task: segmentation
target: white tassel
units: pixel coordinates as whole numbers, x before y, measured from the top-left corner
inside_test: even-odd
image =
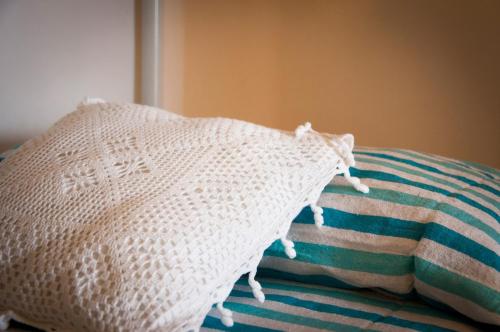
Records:
[[[311,202],[310,207],[314,215],[314,218],[315,224],[318,228],[322,228],[320,227],[323,226],[324,222],[323,213],[323,209],[314,203],[312,203]]]
[[[221,322],[227,327],[232,327],[234,324],[234,322],[232,318],[232,311],[228,309],[223,307],[223,302],[219,302],[216,306],[221,315]]]
[[[312,127],[310,122],[307,122],[303,125],[299,125],[295,130],[295,134],[296,138],[300,138],[303,137],[306,132],[310,131]]]
[[[248,282],[252,290],[254,296],[260,303],[264,303],[265,299],[265,295],[262,290],[260,283],[255,280],[256,272],[256,270],[254,270],[249,273]]]
[[[353,155],[352,154],[352,148],[350,148],[344,140],[338,138],[334,138],[330,140],[331,144],[333,145],[337,152],[343,160],[347,167],[354,166],[355,166],[355,160]]]
[[[344,176],[345,178],[356,190],[366,194],[367,193],[369,192],[369,187],[366,185],[361,183],[360,179],[356,177],[352,177],[347,167],[344,171]]]
[[[294,248],[294,243],[286,238],[287,237],[283,237],[280,239],[283,246],[284,246],[286,255],[291,259],[294,259],[296,256],[296,252]]]

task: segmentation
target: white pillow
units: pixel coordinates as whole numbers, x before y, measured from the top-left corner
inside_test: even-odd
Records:
[[[316,212],[317,222],[321,225],[321,209],[314,205],[321,191],[334,175],[345,172],[352,163],[352,136],[327,136],[311,131],[309,123],[299,127],[294,135],[240,121],[221,118],[187,118],[145,106],[94,101],[81,104],[77,111],[64,117],[45,134],[28,142],[0,165],[0,320],[5,328],[11,318],[44,329],[55,331],[162,331],[198,330],[211,306],[216,302],[226,326],[232,325],[231,314],[222,304],[241,275],[249,272],[249,282],[258,300],[263,301],[264,297],[254,277],[264,250],[276,239],[281,239],[290,257],[294,256],[293,243],[285,238],[291,222],[304,206],[311,204]],[[355,178],[348,178],[360,190],[366,190]]]

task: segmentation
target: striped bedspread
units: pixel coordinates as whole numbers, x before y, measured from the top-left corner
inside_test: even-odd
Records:
[[[339,331],[476,331],[481,330],[480,326],[474,326],[465,318],[439,311],[417,301],[401,301],[367,290],[346,290],[285,281],[277,279],[259,279],[266,295],[266,300],[262,305],[253,298],[252,292],[245,279],[240,279],[225,304],[226,308],[233,310],[235,325],[230,329],[220,323],[217,310],[213,309],[206,318],[201,331],[318,331],[322,330]]]
[[[324,225],[320,231],[314,224],[313,214],[309,208],[304,209],[294,221],[289,234],[295,245],[297,256],[293,261],[287,258],[279,242],[274,243],[266,252],[260,271],[265,276],[346,288],[366,287],[382,289],[402,297],[413,297],[416,291],[433,303],[439,302],[479,321],[500,325],[500,218],[500,175],[497,169],[442,157],[402,149],[357,148],[355,152],[356,166],[351,168],[351,174],[358,177],[371,188],[367,195],[353,190],[342,177],[337,177],[321,194],[319,204],[323,209]]]

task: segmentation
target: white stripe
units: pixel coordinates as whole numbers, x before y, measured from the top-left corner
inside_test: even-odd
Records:
[[[342,315],[330,312],[321,312],[298,306],[295,306],[279,302],[266,299],[265,303],[262,306],[267,309],[294,315],[299,316],[321,320],[327,322],[343,324],[357,327],[365,329],[373,325],[372,321],[367,319],[357,318]],[[230,296],[229,301],[248,304],[255,305],[255,299],[251,298],[231,297]],[[391,327],[395,327],[388,324],[381,325],[388,328]],[[407,330],[397,326],[397,331]]]
[[[462,188],[462,190],[469,189],[495,200],[498,197],[495,194],[478,187],[473,187],[459,180],[454,178],[447,175],[436,173],[422,169],[418,167],[407,164],[402,164],[399,162],[372,156],[368,155],[362,155],[362,158],[370,159],[371,160],[384,162],[389,164],[398,166],[406,168],[426,174],[430,176],[444,180],[455,184]],[[482,182],[488,184],[492,182],[491,180],[485,180]],[[364,165],[367,163],[359,162],[359,163]],[[472,195],[476,198],[477,196]]]
[[[394,301],[399,302],[399,299],[392,295],[387,295],[376,292],[379,290],[369,290],[365,288],[353,289],[345,289],[332,287],[328,286],[324,286],[320,284],[313,284],[291,281],[283,279],[262,278],[258,280],[260,280],[285,286],[298,286],[309,289],[312,292],[316,290],[319,290],[327,292],[334,291],[338,293],[343,293],[349,295],[356,296],[360,294],[365,298],[373,300],[379,300],[381,297],[386,300]],[[416,304],[422,307],[426,307],[427,306],[420,304]]]
[[[219,331],[221,330],[214,329],[203,327],[202,328],[201,326],[200,331],[206,332],[215,331]],[[211,314],[210,316],[212,316]],[[10,332],[9,330],[8,332]]]
[[[399,301],[392,299],[389,301],[401,308],[395,311],[390,309],[373,305],[327,296],[325,295],[313,294],[291,290],[284,290],[264,287],[263,289],[265,294],[276,294],[296,297],[300,299],[339,306],[344,308],[353,309],[374,313],[388,317],[390,316],[421,323],[433,324],[437,326],[459,330],[475,331],[476,330],[460,322],[443,318],[413,312],[405,310],[407,304],[411,302],[407,301]],[[236,285],[234,288],[246,291],[251,291],[249,287],[241,285]],[[380,296],[375,300],[387,300],[387,298]],[[428,307],[419,306],[422,308],[428,309],[430,311],[436,311]],[[358,296],[364,296],[363,292],[358,292]]]
[[[291,240],[316,244],[320,244],[356,250],[366,251],[374,253],[384,253],[404,255],[411,255],[419,242],[411,239],[393,237],[342,229],[334,228],[325,226],[319,229],[315,225],[307,224],[293,223],[288,234]]]
[[[457,189],[451,186],[444,184],[439,183],[429,179],[416,175],[411,174],[384,166],[363,162],[359,162],[358,164],[362,170],[381,171],[391,174],[399,176],[408,180],[414,181],[429,185],[455,193],[457,192],[473,201],[474,201],[490,209],[496,213],[499,214],[499,209],[495,206],[481,198],[476,196],[469,192],[463,190],[463,184],[461,189]],[[428,190],[419,188],[416,190],[423,191],[428,191]],[[342,179],[337,180],[336,181],[334,177],[334,181],[342,182]],[[384,183],[388,183],[387,181],[383,181]],[[367,181],[367,179],[362,181]]]
[[[465,174],[469,171],[475,174],[479,177],[491,181],[491,179],[483,174],[483,172],[487,173],[491,175],[496,179],[498,179],[497,175],[487,171],[482,170],[474,165],[466,164],[471,167],[464,166],[464,161],[454,159],[438,155],[432,154],[427,154],[420,152],[408,150],[402,150],[404,151],[416,154],[416,155],[429,158],[439,160],[437,161],[445,162],[453,164],[462,169]],[[447,169],[450,167],[446,167]]]
[[[405,193],[436,201],[436,203],[447,203],[474,216],[485,224],[495,229],[499,228],[497,220],[485,212],[474,207],[455,198],[436,192],[425,190],[409,185],[398,183],[384,181],[376,179],[363,179],[363,183],[372,188],[391,190]],[[348,183],[344,182],[341,184],[345,185]],[[339,179],[339,183],[343,181]]]
[[[268,288],[264,287],[263,290],[265,294],[276,294],[281,295],[292,296],[304,300],[312,301],[320,303],[334,305],[339,306],[345,308],[350,308],[363,311],[375,313],[382,315],[387,315],[392,311],[386,308],[363,304],[356,302],[345,300],[330,296],[300,292],[295,291],[291,290],[284,290],[272,288]],[[236,289],[252,292],[249,288],[241,285],[236,285],[235,288]]]
[[[366,290],[354,290],[356,291],[338,289],[319,285],[313,285],[281,280],[264,278],[259,281],[277,284],[285,287],[290,286],[290,289],[283,290],[274,288],[272,286],[262,288],[266,294],[275,294],[288,295],[302,299],[356,309],[388,316],[388,309],[374,305],[366,304],[338,298],[333,295],[332,296],[309,293],[301,288],[310,289],[311,292],[318,291],[326,291],[324,292],[334,291],[337,293],[344,293],[348,295],[359,296],[365,299],[388,301],[396,305],[402,306],[400,310],[393,311],[392,316],[408,320],[424,323],[429,323],[446,328],[463,331],[476,331],[478,330],[460,321],[458,321],[456,317],[450,316],[450,319],[437,317],[406,310],[410,306],[417,307],[431,311],[437,311],[437,310],[417,302],[409,301],[402,301]],[[241,285],[236,285],[235,289],[246,291],[251,291],[249,286]],[[294,290],[292,286],[299,286],[301,289]]]
[[[419,293],[430,298],[448,305],[452,307],[459,312],[474,319],[491,324],[500,325],[500,315],[489,311],[464,298],[447,292],[429,285],[417,279],[415,281],[415,287]]]
[[[468,179],[479,183],[483,183],[487,181],[489,185],[499,191],[499,187],[489,179],[488,179],[482,175],[480,176],[472,174],[462,171],[450,168],[434,163],[424,160],[415,158],[394,150],[390,151],[387,150],[383,153],[391,156],[409,160],[416,162],[423,165],[435,168],[443,172],[456,176],[461,176]],[[364,149],[363,152],[374,152],[369,149]],[[397,162],[402,165],[407,165],[406,163]],[[429,174],[438,174],[436,173],[430,172]],[[465,182],[460,181],[464,186]],[[387,159],[379,158],[383,160]],[[421,168],[418,169],[422,170]]]
[[[415,256],[419,257],[459,275],[460,275],[489,287],[498,291],[500,291],[500,280],[498,272],[494,269],[469,256],[428,239],[422,239],[416,249]]]
[[[318,329],[306,326],[298,325],[290,323],[248,314],[233,311],[233,320],[236,322],[249,325],[266,328],[275,329],[286,331],[296,331],[300,332],[315,331],[323,331],[322,329]],[[216,309],[212,309],[209,314],[209,316],[220,319],[220,314]],[[259,306],[263,306],[259,303],[252,305]],[[200,330],[203,331],[203,328]]]
[[[404,311],[404,308],[393,313],[393,316],[398,318],[432,324],[443,328],[452,329],[458,331],[481,331],[460,321],[455,320],[440,318],[432,316],[423,315],[416,313]]]
[[[417,171],[442,179],[449,181],[458,185],[464,189],[469,189],[495,200],[497,196],[493,193],[482,188],[476,186],[472,186],[460,180],[456,179],[449,175],[437,173],[430,171],[414,166],[408,164],[390,160],[379,157],[372,156],[366,155],[358,155],[364,158],[381,161],[411,169]],[[491,185],[491,183],[494,188],[494,182],[490,179],[480,179],[475,182]]]
[[[323,193],[320,198],[319,205],[323,207],[332,208],[351,213],[377,216],[382,217],[389,217],[423,223],[432,222],[437,222],[445,227],[473,240],[494,251],[498,250],[498,245],[496,241],[482,231],[472,226],[465,223],[459,219],[439,211],[422,207],[409,206],[391,202],[374,199],[368,197],[329,193]]]

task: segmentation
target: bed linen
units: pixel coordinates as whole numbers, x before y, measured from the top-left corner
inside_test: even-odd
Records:
[[[370,194],[359,195],[348,187],[342,179],[336,179],[325,188],[317,204],[323,208],[324,227],[318,232],[311,209],[305,208],[293,222],[289,236],[295,242],[297,257],[292,261],[286,259],[276,242],[266,252],[266,257],[261,264],[265,275],[346,288],[368,287],[381,289],[403,297],[422,296],[434,304],[445,304],[479,321],[500,325],[500,235],[500,184],[498,171],[491,168],[433,155],[398,149],[358,148],[354,151],[356,165],[349,171],[370,187]]]
[[[475,322],[455,312],[436,309],[417,299],[407,300],[364,289],[345,289],[356,287],[336,279],[330,284],[341,288],[316,285],[325,281],[314,277],[301,279],[311,283],[297,282],[275,278],[258,278],[266,295],[266,303],[257,304],[253,299],[252,291],[244,277],[237,282],[226,303],[228,308],[233,310],[234,327],[228,328],[220,323],[218,312],[213,308],[206,317],[201,331],[278,331],[282,330],[297,331],[331,330],[340,331],[374,330],[393,331],[464,331],[495,330],[492,326]],[[34,331],[34,329],[14,322],[7,331],[11,332],[24,331]],[[0,153],[0,161],[16,151],[11,150],[5,153]],[[484,168],[484,172],[492,170]]]
[[[213,309],[207,316],[202,327],[202,331],[315,331],[323,330],[338,331],[477,331],[486,329],[486,325],[476,325],[463,316],[451,314],[434,309],[419,301],[402,301],[368,290],[347,290],[268,278],[259,280],[266,295],[266,303],[256,305],[252,300],[252,290],[243,279],[238,282],[226,302],[226,306],[232,310],[235,324],[232,328],[228,329],[219,322],[218,313]]]

